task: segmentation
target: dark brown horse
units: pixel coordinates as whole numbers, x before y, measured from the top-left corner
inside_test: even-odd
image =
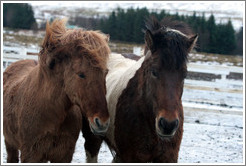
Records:
[[[3,75],[3,130],[8,157],[6,162],[18,162],[18,150],[21,150],[21,162],[71,162],[75,146],[82,124],[81,113],[88,119],[91,131],[95,134],[101,135],[105,133],[109,124],[109,117],[105,95],[106,91],[105,79],[107,71],[107,61],[110,50],[108,46],[108,39],[106,35],[96,31],[85,31],[81,29],[70,30],[65,28],[66,20],[55,20],[50,26],[47,22],[46,33],[39,56],[39,61],[28,60],[24,60],[14,63],[6,69]]]
[[[108,66],[109,72],[106,79],[107,91],[107,100],[111,123],[105,138],[105,140],[114,155],[114,162],[177,162],[181,142],[183,133],[183,123],[184,119],[182,103],[181,99],[183,90],[184,81],[187,71],[187,58],[188,54],[194,46],[197,39],[197,35],[190,35],[186,25],[182,23],[166,19],[160,22],[154,18],[149,18],[146,23],[147,29],[145,33],[146,48],[145,53],[145,57],[143,57],[136,62],[116,54],[111,55]],[[88,125],[84,125],[83,131],[86,141],[85,148],[87,152],[87,158],[94,159],[89,161],[96,161],[98,150],[101,144],[102,140],[98,137],[91,135],[89,130]],[[93,147],[90,141],[93,141]]]

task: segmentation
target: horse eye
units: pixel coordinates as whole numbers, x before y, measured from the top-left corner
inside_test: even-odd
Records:
[[[79,77],[84,79],[85,77],[84,73],[82,73],[78,74]]]
[[[151,74],[155,79],[156,77],[157,79],[158,75],[157,71],[153,70],[152,69]]]

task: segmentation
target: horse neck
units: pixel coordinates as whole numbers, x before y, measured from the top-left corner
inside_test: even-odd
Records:
[[[126,88],[122,93],[122,98],[126,98],[127,102],[130,104],[129,106],[136,109],[133,109],[138,112],[136,113],[140,113],[143,114],[147,116],[147,118],[153,114],[151,110],[152,110],[152,102],[146,98],[148,92],[144,91],[147,89],[146,86],[146,80],[144,77],[144,73],[148,66],[148,57],[146,57],[142,63],[140,69],[139,67],[135,74],[129,81]],[[127,73],[129,72],[124,72]]]
[[[68,98],[65,93],[64,88],[64,82],[62,77],[62,73],[57,74],[51,73],[46,69],[44,69],[40,66],[37,70],[37,83],[38,87],[43,95],[43,98],[45,98],[49,100],[50,101],[49,103],[53,105],[55,103],[56,103],[58,108],[59,107],[69,108],[70,104],[71,103],[67,101],[68,99]]]
[[[146,69],[146,64],[147,62],[145,61],[142,66],[137,72],[135,76],[137,79],[137,84],[136,82],[137,89],[136,87],[137,93],[135,94],[139,95],[135,98],[137,99],[136,103],[141,103],[141,107],[140,105],[138,106],[142,108],[140,109],[139,110],[145,114],[147,113],[149,117],[151,111],[153,107],[152,106],[152,101],[147,98],[148,92],[145,90],[147,89],[146,87],[147,79],[145,78],[144,77],[145,74],[144,73]]]

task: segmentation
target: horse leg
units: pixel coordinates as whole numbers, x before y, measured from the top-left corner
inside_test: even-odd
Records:
[[[37,150],[33,151],[27,149],[32,149],[27,147],[26,148],[22,148],[21,151],[21,162],[24,163],[43,163],[47,162],[47,159],[43,156],[45,156],[43,152],[35,151]]]
[[[42,156],[44,155],[42,154],[38,153],[40,154],[30,155],[21,155],[21,162],[24,163],[47,163],[48,160]]]
[[[48,158],[51,163],[70,163],[72,160],[74,152],[77,139],[77,136],[76,138],[71,136],[72,135],[65,134],[61,134],[58,136],[54,138],[54,144],[50,151],[49,150]]]
[[[51,163],[70,163],[72,160],[75,148],[76,140],[75,141],[71,141],[70,139],[74,139],[68,136],[64,136],[63,138],[59,138],[60,140],[60,142],[55,142],[59,144],[51,150],[49,154],[49,159]]]
[[[54,144],[49,153],[49,159],[51,163],[68,163],[72,161],[73,155],[75,149],[76,143],[78,139],[81,128],[82,122],[82,117],[79,109],[73,108],[69,110],[67,115],[65,119],[60,128],[60,132],[58,136],[54,136],[53,139]]]
[[[91,131],[89,125],[89,123],[86,117],[83,116],[82,121],[83,121],[82,130],[83,136],[85,139],[84,147],[86,152],[86,162],[89,163],[96,163],[98,159],[98,154],[103,140],[98,136],[94,135]]]
[[[118,155],[116,154],[113,159],[112,162],[113,163],[122,163],[122,161]]]
[[[6,149],[7,153],[7,162],[10,163],[18,163],[19,161],[19,154],[18,149],[17,149],[11,145],[5,140]]]

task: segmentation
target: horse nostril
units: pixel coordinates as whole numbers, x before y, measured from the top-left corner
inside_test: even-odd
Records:
[[[158,124],[160,128],[165,129],[166,125],[167,127],[167,122],[162,116],[159,120],[159,124]]]
[[[171,122],[167,121],[165,118],[161,117],[159,120],[158,125],[159,129],[165,134],[169,135],[175,132],[178,127],[179,123],[179,120],[177,119]]]
[[[97,118],[95,118],[94,121],[98,128],[100,128],[101,127],[100,120]]]
[[[96,117],[93,119],[93,123],[91,120],[90,123],[90,128],[93,134],[102,136],[106,136],[105,135],[108,129],[109,125],[109,120],[111,119],[109,119],[105,122],[103,122],[100,118]]]
[[[179,122],[179,120],[177,118],[175,121],[175,128],[178,128]]]

